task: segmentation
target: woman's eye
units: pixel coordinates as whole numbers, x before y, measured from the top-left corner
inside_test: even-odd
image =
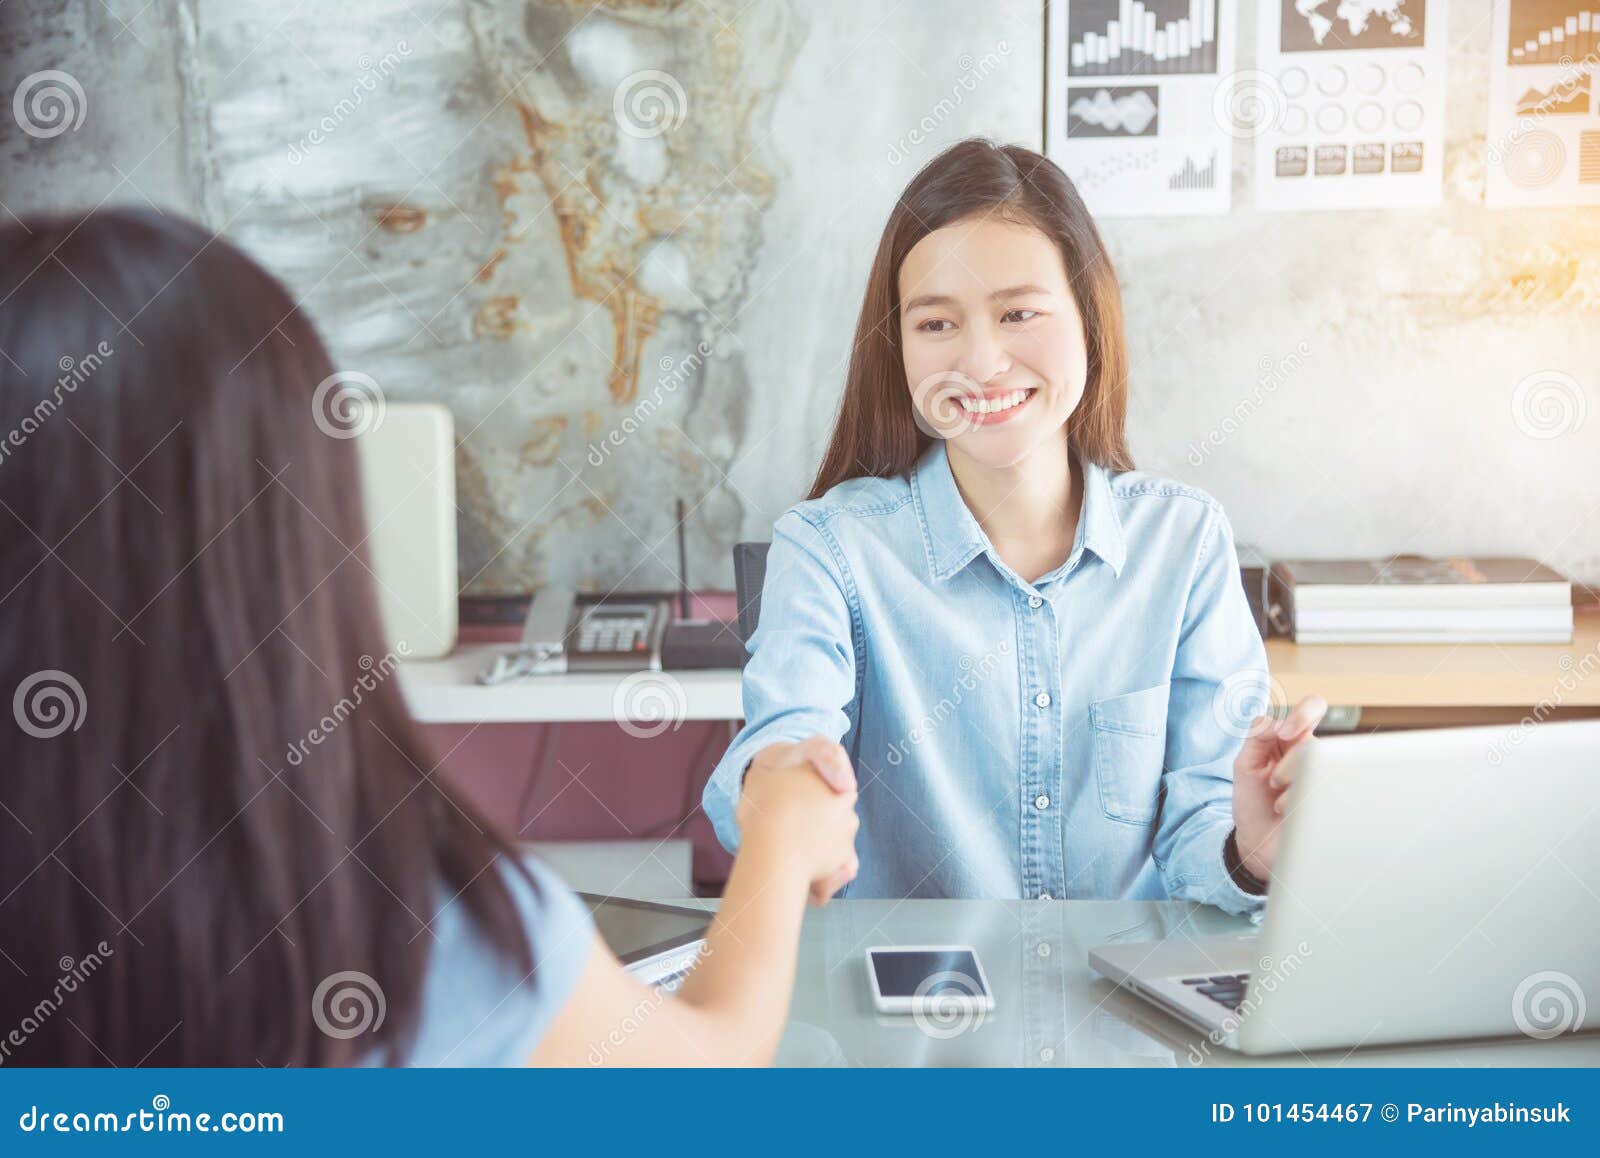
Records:
[[[1006,312],[1003,316],[1002,321],[1025,322],[1039,315],[1037,311],[1026,309],[1014,309]]]
[[[920,331],[928,333],[937,333],[946,332],[946,328],[953,328],[953,324],[945,320],[939,319],[930,319],[919,324],[916,328]]]

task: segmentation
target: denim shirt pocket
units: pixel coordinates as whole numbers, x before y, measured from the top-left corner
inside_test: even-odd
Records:
[[[1150,824],[1157,815],[1165,752],[1166,721],[1170,684],[1164,684],[1092,702],[1089,709],[1094,763],[1102,810],[1107,819],[1129,824]]]

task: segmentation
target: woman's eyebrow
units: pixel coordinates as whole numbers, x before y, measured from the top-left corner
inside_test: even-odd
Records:
[[[902,309],[907,312],[930,306],[949,306],[956,305],[956,299],[948,295],[940,294],[922,294],[905,302]],[[999,300],[1005,298],[1032,294],[1047,295],[1052,291],[1035,284],[1021,284],[1000,289],[992,292],[989,296],[990,300]]]

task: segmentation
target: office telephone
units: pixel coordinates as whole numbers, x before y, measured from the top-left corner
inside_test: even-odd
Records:
[[[519,648],[497,657],[490,669],[480,676],[481,683],[494,684],[530,675],[615,671],[662,670],[662,642],[672,613],[668,596],[638,595],[578,595],[569,588],[547,587],[530,603]]]

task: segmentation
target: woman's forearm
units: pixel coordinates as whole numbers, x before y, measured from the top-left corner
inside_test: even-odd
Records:
[[[716,1065],[766,1064],[772,1060],[782,1036],[794,984],[799,937],[807,900],[815,881],[828,877],[835,865],[854,865],[855,794],[830,788],[809,766],[766,769],[748,779],[742,794],[740,823],[742,846],[708,932],[704,950],[675,998],[668,999],[626,974],[602,940],[594,936],[589,963],[533,1057],[541,1064]]]
[[[706,949],[676,997],[663,997],[626,973],[597,934],[594,938],[588,965],[530,1061],[537,1065],[710,1066],[755,1065],[770,1063],[782,1034],[794,980],[796,951],[809,882],[775,851],[765,855],[747,845],[730,874],[721,909],[708,932]]]
[[[737,1063],[766,1064],[775,1053],[787,1016],[794,982],[799,938],[810,883],[779,848],[746,844],[734,865],[700,959],[677,995],[703,1025],[699,1029],[713,1037],[722,1053],[733,1045]]]

